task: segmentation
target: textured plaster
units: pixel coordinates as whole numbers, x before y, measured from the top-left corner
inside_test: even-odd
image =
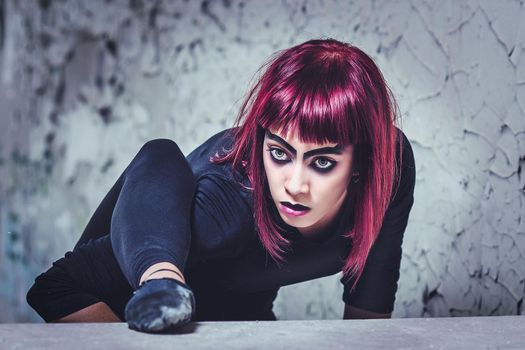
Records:
[[[232,124],[243,97],[259,66],[274,52],[311,38],[332,37],[358,45],[377,61],[398,100],[402,117],[402,127],[413,145],[417,167],[415,203],[404,239],[401,272],[394,317],[498,315],[524,314],[525,278],[525,177],[522,172],[525,161],[525,10],[523,0],[491,1],[367,1],[156,1],[52,0],[24,1],[4,0],[0,2],[0,109],[0,294],[0,321],[38,320],[25,303],[25,293],[35,276],[72,247],[98,203],[143,143],[155,137],[172,137],[186,154],[212,134]],[[336,276],[282,288],[274,308],[280,319],[342,317],[341,286]]]

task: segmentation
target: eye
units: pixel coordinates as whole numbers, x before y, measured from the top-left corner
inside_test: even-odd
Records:
[[[331,170],[338,163],[336,162],[326,158],[317,158],[313,163],[314,168],[322,172],[327,172]]]
[[[268,150],[269,151],[271,156],[275,161],[280,162],[285,162],[289,160],[287,154],[282,150],[278,148],[273,147]]]

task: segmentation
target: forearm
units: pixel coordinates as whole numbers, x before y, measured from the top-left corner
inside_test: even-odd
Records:
[[[109,238],[107,236],[87,243],[72,252],[67,252],[64,257],[54,262],[51,268],[36,278],[34,283],[27,294],[27,303],[47,322],[88,322],[95,321],[104,322],[117,321],[124,318],[124,308],[133,292],[122,273],[112,253]]]
[[[376,313],[355,307],[348,304],[345,304],[343,319],[382,319],[391,318],[391,313],[381,314],[383,313]]]
[[[72,322],[72,323],[79,322],[84,322],[88,323],[97,322],[122,322],[104,302],[99,302],[94,304],[63,317],[53,322],[65,322],[63,323]]]

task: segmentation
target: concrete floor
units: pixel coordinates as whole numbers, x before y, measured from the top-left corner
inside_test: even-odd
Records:
[[[361,350],[378,349],[525,349],[525,316],[501,316],[496,317],[445,318],[423,319],[291,321],[239,322],[203,322],[190,324],[177,333],[167,334],[146,334],[129,330],[125,323],[105,324],[0,324],[0,349],[72,349],[76,350],[87,349],[252,349],[292,350],[297,349],[357,349]]]

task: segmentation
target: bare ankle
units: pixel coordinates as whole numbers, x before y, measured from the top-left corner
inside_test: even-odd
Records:
[[[183,275],[181,271],[176,266],[171,263],[165,262],[160,262],[162,263],[157,263],[149,267],[141,276],[139,285],[141,285],[148,280],[154,279],[167,278],[171,278],[183,283],[186,283]]]

